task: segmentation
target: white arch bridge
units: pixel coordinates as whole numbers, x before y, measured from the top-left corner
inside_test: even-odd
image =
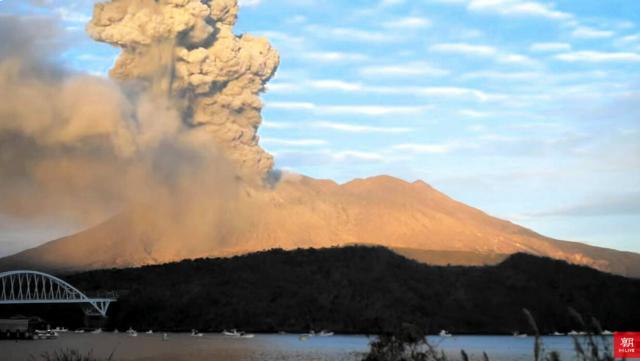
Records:
[[[0,304],[32,304],[73,303],[83,304],[87,305],[84,312],[90,315],[98,315],[106,317],[107,310],[111,302],[117,301],[117,296],[113,293],[105,297],[91,298],[86,295],[70,284],[54,276],[42,272],[26,270],[15,270],[17,271],[0,272]]]

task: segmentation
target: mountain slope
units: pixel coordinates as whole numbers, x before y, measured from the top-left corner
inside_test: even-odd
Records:
[[[494,263],[504,259],[503,255],[524,252],[560,259],[627,276],[640,277],[640,255],[551,239],[507,221],[501,220],[450,198],[421,181],[410,183],[386,175],[364,179],[357,179],[341,185],[331,181],[302,177],[282,180],[271,190],[246,190],[228,208],[215,239],[199,239],[163,231],[163,223],[149,215],[152,210],[123,213],[102,224],[71,236],[63,238],[0,260],[0,268],[29,267],[59,270],[76,270],[130,266],[168,262],[188,258],[231,255],[278,247],[289,249],[301,247],[325,247],[350,244],[376,244],[398,249],[401,253],[418,260],[432,261],[446,255],[447,263]]]

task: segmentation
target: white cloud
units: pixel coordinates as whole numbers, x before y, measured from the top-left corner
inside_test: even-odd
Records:
[[[392,149],[422,154],[441,154],[448,153],[458,147],[454,144],[427,144],[407,143],[392,145]]]
[[[579,26],[572,31],[571,35],[576,38],[595,39],[606,38],[611,37],[615,34],[613,31],[596,29],[584,26]]]
[[[91,16],[87,14],[79,12],[73,9],[66,7],[57,7],[54,11],[62,20],[67,22],[82,23],[86,23],[91,20]]]
[[[431,97],[446,98],[458,98],[471,99],[481,101],[501,100],[505,97],[500,94],[488,93],[474,88],[443,86],[406,86],[402,85],[398,86],[391,85],[387,86],[381,86],[371,85],[355,82],[349,82],[338,80],[326,79],[328,80],[303,80],[302,83],[276,83],[275,86],[268,87],[269,91],[280,92],[302,91],[310,89],[329,91],[336,91],[354,93],[368,93],[390,95],[407,95]],[[311,109],[312,103],[297,102],[292,103],[300,109]]]
[[[274,92],[289,92],[296,91],[300,90],[300,85],[295,83],[285,82],[274,82],[266,85],[266,87],[267,91]]]
[[[469,0],[467,7],[469,11],[493,13],[505,16],[524,16],[539,17],[557,20],[563,20],[570,19],[574,16],[568,13],[560,11],[554,9],[552,5],[538,2],[536,1],[514,0]]]
[[[239,4],[240,7],[255,7],[261,4],[261,0],[239,0],[238,4]]]
[[[381,0],[380,5],[384,7],[391,6],[399,5],[404,3],[406,1],[404,0]]]
[[[570,62],[589,62],[593,63],[606,62],[640,62],[640,54],[629,52],[609,52],[587,51],[578,51],[574,52],[571,52],[559,54],[554,57],[560,60]]]
[[[530,50],[534,52],[547,52],[566,51],[571,49],[571,45],[567,43],[555,42],[546,42],[544,43],[535,43],[531,45]]]
[[[490,115],[490,113],[477,111],[475,110],[467,109],[463,109],[465,110],[460,110],[459,113],[460,114],[467,117],[476,118],[482,118],[486,117]]]
[[[309,122],[308,125],[314,127],[330,129],[340,131],[358,133],[403,133],[410,132],[413,130],[411,128],[403,127],[390,127],[378,126],[358,125],[354,124],[333,122],[323,121],[317,121],[313,122]]]
[[[358,160],[377,161],[381,161],[386,159],[385,156],[378,153],[353,150],[345,150],[347,151],[333,152],[331,153],[331,157],[336,160],[340,161],[344,161],[352,159]]]
[[[449,75],[450,71],[444,69],[435,67],[423,62],[412,62],[410,63],[391,65],[379,65],[367,66],[360,69],[359,73],[364,76],[373,76],[378,77],[382,76],[399,77],[422,76],[432,76],[436,77]]]
[[[377,116],[386,115],[413,115],[422,113],[427,110],[430,106],[400,106],[390,105],[386,106],[382,105],[318,105],[308,102],[281,102],[275,101],[266,103],[268,108],[284,110],[288,110],[309,111],[321,114],[338,114],[361,115]]]
[[[350,91],[348,92],[359,91],[364,91],[364,86],[360,84],[352,82],[348,82],[339,80],[326,79],[328,80],[310,80],[306,82],[306,85],[316,89],[327,90]]]
[[[399,36],[397,34],[386,32],[372,31],[355,28],[333,27],[314,25],[310,25],[304,28],[309,32],[310,35],[322,38],[329,38],[333,41],[365,42],[371,43],[386,42],[392,42],[398,40]]]
[[[350,133],[405,133],[413,131],[413,128],[403,127],[394,127],[380,126],[364,125],[348,123],[327,121],[309,121],[292,123],[294,122],[283,122],[265,121],[262,125],[262,127],[270,129],[299,129],[318,128]]]
[[[503,54],[497,57],[497,61],[504,64],[512,64],[528,66],[535,66],[539,65],[537,61],[533,59],[523,55],[519,54],[514,54]]]
[[[304,102],[282,101],[276,101],[272,102],[267,102],[266,105],[269,108],[287,110],[312,110],[317,109],[316,105],[312,103],[308,102]]]
[[[502,52],[498,49],[494,47],[486,45],[480,45],[464,43],[442,43],[431,45],[428,49],[433,52],[452,54],[459,54],[473,56],[492,58],[501,63],[506,64],[514,64],[530,66],[534,66],[538,64],[536,61],[526,56],[519,54]]]
[[[492,71],[477,71],[464,74],[460,77],[463,79],[485,79],[503,81],[529,81],[535,79],[540,79],[544,74],[537,72],[514,72]]]
[[[442,97],[452,97],[456,98],[460,97],[469,98],[473,98],[480,101],[484,101],[493,100],[502,97],[499,95],[487,93],[476,89],[459,87],[417,87],[415,88],[410,88],[412,93],[425,96]]]
[[[631,34],[633,35],[628,35],[624,36],[621,38],[620,39],[621,42],[629,43],[638,42],[640,41],[640,34]]]
[[[478,45],[463,43],[442,43],[438,44],[435,44],[429,47],[429,50],[433,52],[448,53],[469,55],[490,57],[498,53],[497,49],[493,47],[484,45]]]
[[[310,60],[322,62],[357,62],[366,60],[369,58],[365,55],[360,53],[355,53],[332,51],[318,51],[316,52],[304,52],[299,55],[303,58]]]
[[[269,41],[273,41],[279,43],[283,45],[292,46],[299,46],[304,43],[304,37],[298,36],[293,36],[287,33],[282,32],[278,31],[267,30],[265,31],[257,31],[256,34],[266,37]]]
[[[290,129],[299,127],[299,124],[294,123],[290,122],[265,121],[263,121],[261,125],[261,128],[275,129]]]
[[[431,25],[431,20],[421,17],[409,16],[411,17],[406,17],[388,21],[383,23],[383,26],[389,28],[400,29],[419,28],[423,28]]]
[[[323,106],[318,108],[320,112],[330,114],[355,114],[375,116],[380,115],[408,115],[421,113],[428,109],[428,106],[388,106],[366,105],[337,105],[332,106]]]
[[[265,137],[267,138],[261,138],[261,143],[264,144],[278,145],[287,146],[314,146],[325,145],[328,143],[326,140],[318,139],[291,139],[271,138]]]

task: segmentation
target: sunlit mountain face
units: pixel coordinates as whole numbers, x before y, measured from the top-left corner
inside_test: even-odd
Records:
[[[377,4],[316,3],[209,1],[116,1],[67,4],[0,2],[0,96],[0,240],[4,255],[29,248],[49,239],[58,239],[1,261],[2,267],[23,265],[68,270],[160,263],[194,257],[231,255],[271,248],[325,247],[358,243],[384,245],[430,263],[436,254],[459,263],[495,262],[516,251],[545,255],[615,273],[638,276],[637,255],[548,238],[502,219],[508,219],[557,238],[581,240],[605,247],[637,251],[638,218],[638,68],[640,53],[636,24],[640,4],[631,3],[607,10],[594,0],[576,4],[529,1],[383,1]],[[498,216],[501,220],[450,198],[421,181],[408,182],[401,179],[426,179],[443,192]],[[37,224],[40,229],[20,232]]]

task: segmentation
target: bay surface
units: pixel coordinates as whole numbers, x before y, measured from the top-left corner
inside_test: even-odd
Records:
[[[373,339],[359,335],[339,335],[328,337],[311,337],[302,342],[296,334],[258,334],[252,339],[227,337],[220,334],[205,334],[201,337],[195,337],[188,334],[169,333],[167,341],[163,341],[161,332],[150,335],[141,333],[135,338],[123,333],[104,333],[97,334],[61,333],[59,338],[54,340],[22,341],[0,340],[0,361],[28,361],[33,356],[38,360],[40,355],[46,352],[52,353],[64,349],[76,349],[83,353],[91,352],[96,358],[106,358],[113,352],[113,360],[140,361],[208,361],[216,360],[225,361],[353,361],[361,359]],[[471,359],[482,360],[482,352],[486,352],[491,360],[500,361],[512,360],[517,361],[528,361],[533,360],[534,337],[490,336],[457,336],[449,337],[429,336],[428,341],[442,350],[453,360],[459,359],[461,349],[465,350]],[[564,336],[542,337],[545,349],[558,351],[564,361],[575,359],[574,342],[572,337]],[[612,338],[607,336],[606,342],[611,348]]]

